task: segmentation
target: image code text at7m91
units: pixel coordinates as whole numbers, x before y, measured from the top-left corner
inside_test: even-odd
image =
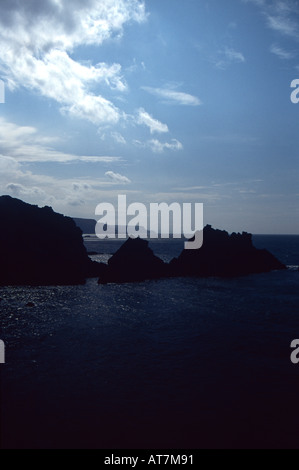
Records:
[[[113,454],[110,456],[105,457],[104,462],[105,465],[127,465],[135,468],[138,464],[143,465],[168,465],[166,464],[175,465],[193,465],[194,461],[193,455],[182,455],[160,454],[153,454],[146,458],[140,457],[121,457]]]

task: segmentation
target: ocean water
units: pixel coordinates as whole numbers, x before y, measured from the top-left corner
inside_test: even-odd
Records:
[[[0,288],[0,338],[6,342],[6,363],[1,369],[1,447],[9,448],[188,449],[217,448],[299,448],[298,419],[299,366],[290,362],[290,343],[299,336],[299,237],[254,236],[256,247],[269,249],[290,267],[289,271],[249,276],[231,280],[181,278],[132,284],[99,286],[94,278],[79,287]],[[117,241],[100,242],[86,237],[85,242],[89,251],[97,252],[96,258],[106,262],[119,246]],[[154,241],[151,245],[156,253],[166,261],[179,254],[182,248],[182,241]]]

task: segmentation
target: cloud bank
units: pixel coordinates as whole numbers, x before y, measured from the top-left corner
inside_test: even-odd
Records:
[[[117,64],[98,63],[97,65],[82,65],[70,56],[78,46],[99,45],[111,38],[122,35],[124,26],[131,22],[141,23],[146,20],[145,4],[138,0],[71,0],[27,0],[23,2],[16,0],[2,0],[0,22],[0,72],[11,90],[22,87],[29,89],[55,101],[60,105],[63,113],[87,120],[97,125],[117,123],[123,115],[122,111],[102,95],[93,94],[91,86],[97,84],[122,93],[128,87],[122,76],[121,66]]]
[[[0,156],[7,156],[19,163],[43,163],[47,162],[64,163],[78,162],[99,163],[109,163],[121,161],[121,157],[109,156],[85,156],[65,153],[55,149],[54,145],[57,141],[53,138],[41,136],[36,128],[27,126],[19,126],[0,117]]]

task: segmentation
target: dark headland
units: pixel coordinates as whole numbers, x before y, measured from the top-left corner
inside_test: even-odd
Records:
[[[215,230],[208,225],[204,230],[204,246],[199,250],[184,250],[179,257],[168,264],[156,257],[144,239],[128,239],[109,261],[108,265],[92,262],[88,256],[83,239],[82,232],[73,219],[56,213],[49,207],[40,208],[3,195],[0,199],[0,218],[1,222],[0,239],[0,285],[74,285],[84,283],[87,278],[98,277],[100,284],[113,283],[135,282],[162,278],[192,276],[201,277],[217,276],[222,277],[231,277],[287,269],[268,250],[258,250],[253,246],[252,236],[246,233],[229,235],[226,231]]]
[[[94,265],[88,256],[84,246],[81,231],[72,219],[56,213],[49,207],[39,208],[7,196],[2,196],[0,200],[0,218],[1,222],[0,239],[0,285],[71,285],[82,284],[93,272],[97,276],[99,272],[94,272]]]

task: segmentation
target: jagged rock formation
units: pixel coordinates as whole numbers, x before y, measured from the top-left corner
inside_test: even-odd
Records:
[[[109,261],[108,266],[102,265],[102,272],[99,280],[99,284],[140,281],[168,277],[236,277],[256,273],[261,273],[285,269],[287,268],[266,250],[257,250],[252,243],[252,235],[246,233],[229,235],[227,232],[213,229],[210,225],[204,228],[204,246],[198,250],[184,250],[180,256],[171,261],[169,265],[156,257],[148,246],[148,242],[140,239],[129,239]]]
[[[174,259],[170,264],[170,270],[173,276],[222,277],[233,277],[246,275],[256,273],[262,273],[277,270],[286,269],[286,267],[275,258],[271,253],[266,250],[259,250],[254,247],[252,241],[252,235],[247,233],[239,234],[234,233],[230,236],[227,232],[213,229],[211,226],[206,226],[204,230],[204,240],[203,247],[199,250],[184,250],[178,259]]]
[[[99,272],[96,265],[89,259],[83,243],[82,233],[72,219],[56,213],[49,207],[39,208],[4,195],[0,200],[0,218],[1,222],[0,239],[0,285],[68,285],[84,283],[87,277],[98,276]]]
[[[134,282],[161,278],[167,276],[168,273],[167,266],[160,258],[156,257],[148,245],[148,241],[143,240],[139,238],[135,239],[129,238],[109,261],[106,269],[102,266],[103,271],[98,283],[102,284],[110,282],[116,283]]]

